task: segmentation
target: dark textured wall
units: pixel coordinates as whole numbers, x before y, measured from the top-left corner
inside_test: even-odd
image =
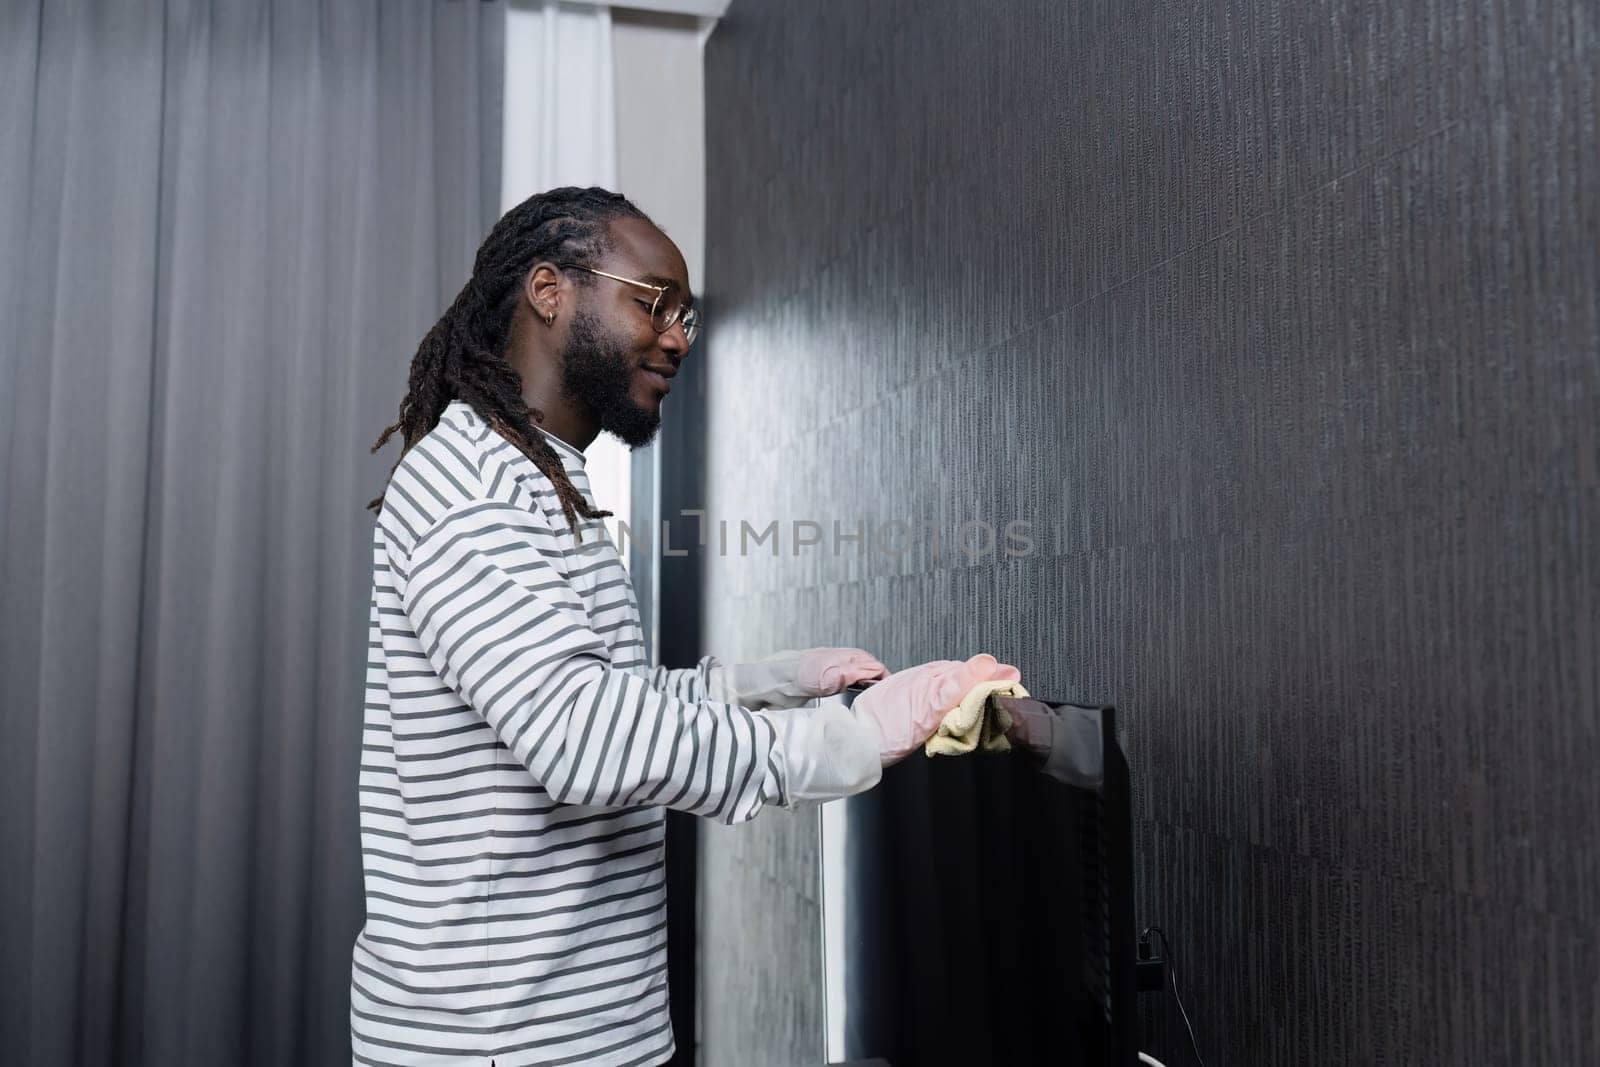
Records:
[[[1018,665],[1036,693],[1118,705],[1135,780],[1140,919],[1167,928],[1208,1064],[1568,1064],[1600,1058],[1600,671],[1600,202],[1599,15],[1584,1],[1364,4],[1302,0],[795,3],[739,0],[707,45],[708,221],[705,502],[715,519],[780,520],[1025,519],[1044,532],[1030,556],[812,549],[706,560],[705,644],[731,656],[796,644],[861,642],[895,666],[987,649]],[[777,815],[702,839],[702,1038],[706,1063],[815,1063],[821,1040],[813,823]],[[1147,1006],[1148,1047],[1182,1063],[1175,1011]]]

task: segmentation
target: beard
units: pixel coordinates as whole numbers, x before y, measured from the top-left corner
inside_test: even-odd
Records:
[[[632,398],[632,390],[636,369],[623,344],[605,333],[597,319],[584,309],[575,314],[568,330],[568,335],[560,354],[563,376],[563,396],[587,406],[595,415],[601,430],[611,433],[630,448],[637,449],[649,444],[659,429],[661,413],[641,406]]]

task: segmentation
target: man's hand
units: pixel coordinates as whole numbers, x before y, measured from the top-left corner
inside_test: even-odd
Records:
[[[932,661],[897,672],[866,690],[853,702],[852,709],[856,715],[872,722],[878,732],[880,760],[885,767],[899,761],[922,746],[936,731],[945,714],[955,707],[970,689],[985,681],[1021,681],[1017,667],[999,662],[986,652],[962,661],[941,660]]]

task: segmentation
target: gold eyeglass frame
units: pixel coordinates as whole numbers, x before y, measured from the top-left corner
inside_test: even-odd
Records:
[[[655,331],[659,334],[664,333],[682,319],[687,345],[692,347],[703,326],[701,314],[697,308],[686,302],[680,302],[675,308],[669,309],[665,325]],[[657,306],[670,286],[658,285],[628,278],[574,263],[557,264],[564,269],[574,268],[655,292],[656,296],[650,310],[653,330]]]

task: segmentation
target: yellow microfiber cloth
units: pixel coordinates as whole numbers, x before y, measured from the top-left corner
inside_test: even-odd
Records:
[[[1011,716],[1003,708],[990,705],[989,699],[992,695],[1025,697],[1029,694],[1019,682],[1000,680],[980,683],[967,692],[958,705],[946,713],[934,735],[925,744],[926,756],[966,754],[980,748],[984,752],[1004,753],[1011,749],[1005,734],[1011,725]]]

